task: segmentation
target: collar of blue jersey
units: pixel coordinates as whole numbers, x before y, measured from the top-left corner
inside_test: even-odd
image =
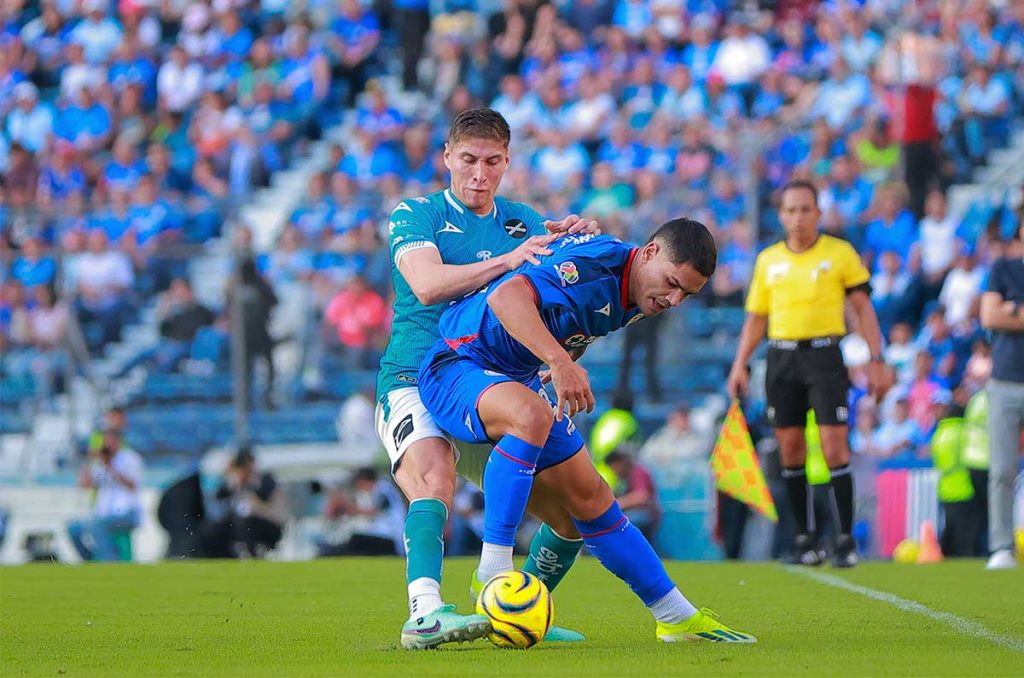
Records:
[[[478,219],[492,219],[497,217],[497,201],[495,199],[491,213],[483,216],[477,214],[468,208],[461,200],[456,197],[449,186],[443,192],[446,202],[461,215],[474,217]]]
[[[620,280],[621,304],[623,309],[628,311],[635,307],[635,304],[631,304],[629,300],[629,278],[632,266],[640,248],[633,248],[628,255]]]

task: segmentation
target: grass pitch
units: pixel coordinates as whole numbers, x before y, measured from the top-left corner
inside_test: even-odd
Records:
[[[669,572],[694,603],[714,607],[726,622],[759,637],[759,645],[659,644],[653,638],[653,622],[638,600],[592,558],[581,559],[555,595],[557,622],[586,633],[586,644],[542,644],[528,651],[497,650],[484,640],[415,654],[399,650],[397,640],[406,613],[403,560],[395,559],[346,559],[299,563],[247,562],[178,562],[147,566],[101,565],[78,567],[35,565],[0,570],[0,675],[212,675],[473,676],[772,675],[1023,675],[1024,664],[1024,570],[986,573],[980,560],[926,566],[865,564],[852,571],[824,571],[865,589],[845,590],[803,577],[774,564],[669,564]],[[474,561],[450,558],[445,565],[445,596],[468,611],[466,588]],[[863,595],[868,588],[926,606],[930,613],[949,613],[969,623],[951,623]],[[1012,646],[971,635],[979,624]]]

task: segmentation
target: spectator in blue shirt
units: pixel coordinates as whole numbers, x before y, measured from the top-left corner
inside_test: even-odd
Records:
[[[690,43],[685,47],[682,53],[682,62],[689,68],[694,80],[702,83],[711,70],[717,54],[719,43],[713,39],[714,34],[715,20],[708,14],[697,14],[690,23],[691,33]]]
[[[665,119],[656,117],[647,130],[647,142],[643,162],[644,169],[662,176],[671,175],[675,170],[675,162],[679,147],[674,141],[671,126]]]
[[[707,97],[702,87],[694,82],[691,76],[690,69],[683,65],[678,65],[668,74],[666,90],[660,104],[660,112],[676,121],[691,121],[706,114],[708,104]]]
[[[113,146],[112,160],[107,164],[103,171],[104,184],[108,192],[113,191],[131,192],[135,190],[140,178],[146,173],[146,164],[139,156],[133,141],[120,136]]]
[[[69,105],[60,113],[56,130],[56,136],[71,142],[77,150],[88,154],[105,147],[112,132],[112,124],[110,115],[106,108],[96,100],[90,88],[84,87],[79,89],[73,103]]]
[[[329,221],[333,207],[331,199],[327,196],[325,175],[316,171],[310,178],[304,198],[290,217],[290,223],[298,229],[306,241],[313,243],[318,243]]]
[[[421,185],[420,193],[430,192],[429,188],[437,179],[439,173],[438,166],[438,159],[439,155],[431,145],[429,126],[417,126],[407,129],[403,136],[402,154],[403,166],[402,176],[409,182]]]
[[[146,56],[140,52],[136,38],[132,36],[126,36],[121,43],[107,72],[107,79],[117,93],[122,92],[131,85],[142,86],[143,98],[147,107],[153,107],[157,100],[157,69],[155,64]]]
[[[402,169],[402,157],[392,146],[379,144],[374,136],[369,131],[356,128],[354,135],[355,139],[350,153],[343,158],[339,166],[339,171],[346,173],[358,183],[364,186],[371,186],[378,179],[387,175],[398,175]]]
[[[373,53],[380,41],[380,26],[377,17],[365,8],[359,0],[341,0],[341,14],[331,24],[332,35],[328,37],[328,46],[334,59],[333,76],[336,80],[344,80],[352,84],[348,94],[348,105],[354,103],[356,96],[363,90],[368,78],[367,68]]]
[[[727,171],[719,170],[714,173],[710,198],[707,205],[715,219],[716,224],[722,226],[743,219],[746,212],[745,200],[736,183],[735,178]]]
[[[960,112],[964,119],[964,133],[968,153],[975,162],[982,162],[990,149],[994,146],[1004,146],[1008,130],[1008,116],[1010,109],[1010,99],[1008,90],[1005,84],[1000,78],[992,77],[991,71],[986,66],[976,66],[971,72],[959,98]]]
[[[382,144],[396,142],[400,139],[406,127],[406,123],[402,115],[390,105],[386,93],[378,83],[372,82],[367,84],[367,91],[369,100],[368,105],[358,110],[356,122],[357,127],[373,136],[377,142]]]
[[[870,28],[867,20],[860,12],[850,12],[847,31],[842,40],[841,54],[851,68],[858,72],[868,72],[880,55],[882,46],[882,39]]]
[[[217,27],[210,31],[210,41],[214,46],[216,53],[224,57],[230,62],[242,62],[247,56],[254,39],[254,37],[250,29],[242,23],[241,18],[236,10],[230,9],[219,16]]]
[[[284,38],[286,57],[281,64],[283,80],[281,95],[294,102],[305,118],[311,116],[319,104],[325,100],[329,92],[331,77],[330,67],[324,55],[310,45],[308,29],[300,25],[292,25],[285,33]]]
[[[911,247],[917,239],[917,226],[912,214],[906,207],[907,199],[907,191],[904,185],[897,183],[891,183],[879,187],[876,192],[877,210],[877,217],[868,224],[866,235],[866,255],[868,262],[873,262],[876,271],[880,263],[878,258],[884,251],[892,251],[898,254],[903,261],[908,261]]]
[[[19,281],[27,292],[40,285],[49,285],[54,282],[56,275],[56,264],[53,258],[44,254],[41,240],[37,237],[32,236],[22,241],[21,255],[14,260],[11,267],[11,274],[14,279]]]
[[[823,82],[818,91],[812,115],[824,118],[833,130],[844,130],[856,119],[857,113],[869,103],[871,92],[871,83],[864,73],[851,72],[844,59],[836,57],[829,68],[829,77]]]
[[[130,194],[125,191],[113,191],[109,197],[109,202],[107,207],[94,213],[89,220],[89,229],[100,229],[105,232],[108,242],[119,248],[124,249],[127,244],[121,240],[131,227],[131,217],[129,212],[130,204]]]
[[[74,154],[74,148],[66,141],[58,141],[51,156],[50,163],[42,168],[36,195],[39,205],[45,209],[59,208],[74,195],[84,197],[86,186],[85,176],[78,164],[73,162]]]
[[[604,141],[598,149],[596,155],[596,161],[610,163],[616,177],[623,178],[629,178],[635,170],[643,167],[644,157],[644,151],[642,146],[632,138],[632,133],[627,123],[618,121],[613,124],[608,139]]]
[[[612,19],[613,25],[622,28],[633,40],[639,40],[648,26],[653,23],[653,15],[651,11],[649,0],[617,0]]]
[[[622,96],[622,108],[621,113],[633,129],[643,129],[647,125],[664,98],[666,90],[665,85],[657,81],[653,63],[649,58],[641,58],[636,61],[630,79],[630,83],[624,90]]]
[[[830,165],[830,180],[827,188],[822,197],[825,227],[831,233],[839,233],[852,229],[858,232],[863,230],[864,218],[871,204],[873,192],[873,186],[855,172],[852,159],[846,153],[832,158]]]

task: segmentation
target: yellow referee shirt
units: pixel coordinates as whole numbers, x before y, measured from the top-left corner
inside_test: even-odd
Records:
[[[844,304],[847,291],[870,281],[870,274],[851,245],[846,241],[822,234],[810,248],[800,253],[793,253],[783,241],[764,250],[757,257],[746,303],[747,312],[768,316],[768,335],[769,339],[796,340],[845,334]]]

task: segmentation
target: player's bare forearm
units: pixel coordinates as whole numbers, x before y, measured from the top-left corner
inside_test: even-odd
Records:
[[[424,248],[407,253],[400,261],[399,270],[420,302],[426,306],[433,305],[453,300],[477,290],[508,271],[508,264],[499,257],[464,265],[451,265],[443,263],[437,250],[433,248]]]
[[[985,292],[982,297],[980,305],[980,318],[981,324],[985,329],[1014,332],[1024,332],[1024,312],[1018,307],[1015,313],[1012,305],[1005,301],[999,293],[993,292]]]
[[[508,333],[546,365],[553,366],[570,358],[566,351],[552,335],[544,324],[537,307],[533,290],[522,277],[517,276],[502,283],[488,298],[488,304],[496,317]]]
[[[742,328],[736,357],[733,366],[745,367],[761,342],[766,335],[768,319],[766,315],[757,314],[748,312]]]

